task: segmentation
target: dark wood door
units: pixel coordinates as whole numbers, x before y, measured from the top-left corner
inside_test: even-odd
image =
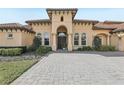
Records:
[[[62,37],[60,37],[62,36],[58,37],[58,49],[61,49],[66,48],[66,44],[67,46],[66,41],[66,36]]]

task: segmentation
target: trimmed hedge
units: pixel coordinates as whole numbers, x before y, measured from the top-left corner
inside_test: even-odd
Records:
[[[27,51],[27,47],[25,46],[18,46],[14,47],[10,46],[6,47],[2,46],[4,47],[0,47],[0,49],[10,49],[21,48],[22,49],[22,53],[26,52]]]
[[[36,50],[36,54],[41,55],[43,55],[49,52],[50,51],[52,51],[52,48],[50,47],[45,46],[41,46]]]
[[[92,51],[94,49],[92,47],[88,46],[83,46],[82,48],[78,48],[78,51]]]
[[[116,51],[116,48],[113,46],[99,46],[101,47],[96,50],[100,51]]]
[[[100,46],[99,48],[93,47],[95,48],[88,46],[83,46],[82,48],[78,48],[78,51],[116,51],[116,48],[113,46]]]
[[[21,55],[23,51],[23,49],[21,48],[1,48],[0,51],[0,55],[5,56],[14,56]]]

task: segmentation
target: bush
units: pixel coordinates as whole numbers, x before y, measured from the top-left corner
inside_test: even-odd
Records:
[[[22,48],[4,48],[0,49],[0,55],[5,56],[16,56],[22,54],[23,50]]]
[[[100,48],[96,50],[101,51],[116,51],[115,47],[113,46],[100,46]]]
[[[78,48],[77,50],[80,51],[82,51],[82,48]]]
[[[27,46],[27,52],[31,52],[36,50],[33,46],[29,46],[28,48]]]
[[[83,46],[82,48],[78,48],[78,51],[92,51],[94,49],[92,47],[88,46]]]
[[[84,46],[82,49],[82,51],[92,51],[94,49],[92,47],[88,46]]]
[[[52,50],[52,48],[51,47],[41,46],[36,50],[36,54],[41,55],[45,54]]]
[[[32,46],[30,47],[32,51],[33,49],[33,51],[37,49],[41,46],[41,38],[36,36],[34,37],[36,38],[34,38]]]

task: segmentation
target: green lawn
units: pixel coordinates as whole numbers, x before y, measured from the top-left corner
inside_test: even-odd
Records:
[[[9,84],[23,73],[29,68],[36,63],[36,61],[28,60],[21,60],[23,61],[19,61],[7,62],[0,62],[0,84]]]

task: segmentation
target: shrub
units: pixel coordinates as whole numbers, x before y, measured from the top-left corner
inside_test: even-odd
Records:
[[[22,48],[4,48],[0,49],[0,55],[5,56],[16,56],[22,54],[23,50]]]
[[[115,47],[113,46],[100,46],[100,48],[96,50],[101,51],[116,51]]]
[[[94,49],[92,47],[88,46],[83,46],[82,51],[92,51]]]
[[[80,51],[83,49],[81,48],[76,49],[79,51]]]
[[[35,49],[33,46],[29,46],[28,48],[27,46],[27,52],[31,52],[36,50]]]
[[[2,49],[0,49],[0,56],[2,53]]]
[[[51,47],[41,46],[36,50],[36,52],[38,55],[42,55],[47,53],[52,50]]]
[[[41,38],[36,36],[34,37],[36,38],[34,38],[32,46],[30,47],[32,51],[33,49],[33,51],[39,48],[41,44]]]
[[[78,51],[92,51],[94,49],[92,47],[88,46],[83,46],[82,48],[78,48]]]

